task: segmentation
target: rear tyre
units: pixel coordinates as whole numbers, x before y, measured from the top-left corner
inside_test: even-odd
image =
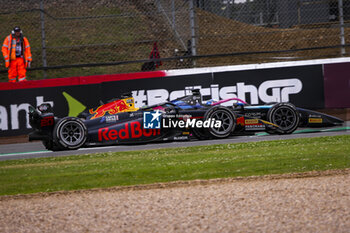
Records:
[[[47,150],[56,151],[60,151],[64,149],[65,148],[63,148],[56,143],[51,139],[50,140],[46,140],[42,141],[43,144]]]
[[[210,134],[208,129],[202,128],[198,129],[196,128],[195,127],[192,131],[195,137],[200,140],[207,140],[212,138],[211,134]]]
[[[294,132],[297,128],[299,124],[299,120],[300,121],[298,112],[295,107],[295,106],[289,103],[280,103],[275,105],[268,111],[267,115],[268,121],[275,124],[279,126],[279,128],[275,130],[267,130],[267,133],[272,134],[290,134]]]
[[[87,131],[86,127],[82,121],[78,118],[74,117],[65,117],[60,120],[56,125],[54,129],[54,142],[57,142],[58,146],[63,148],[64,149],[77,149],[84,145],[85,142],[87,137]]]
[[[221,126],[219,127],[210,127],[208,130],[209,134],[216,138],[225,138],[229,136],[234,130],[236,126],[236,117],[234,113],[227,108],[222,106],[218,106],[218,107],[211,108],[211,109],[207,111],[204,117],[205,120],[214,119],[216,120],[214,121],[221,121]]]

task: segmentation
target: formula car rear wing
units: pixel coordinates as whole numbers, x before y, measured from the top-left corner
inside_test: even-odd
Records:
[[[47,103],[44,103],[37,107],[37,109],[30,105],[29,108],[29,123],[30,125],[35,131],[29,134],[29,141],[37,140],[41,140],[48,137],[51,134],[55,124],[56,119],[53,114],[51,105]]]

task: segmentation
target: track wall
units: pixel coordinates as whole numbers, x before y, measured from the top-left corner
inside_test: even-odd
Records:
[[[275,63],[246,66],[219,67],[195,69],[151,72],[127,74],[76,77],[60,79],[52,79],[13,84],[9,83],[0,83],[0,137],[23,135],[31,131],[28,121],[28,105],[37,106],[44,102],[49,102],[53,107],[56,117],[75,116],[84,109],[94,107],[99,105],[100,100],[105,102],[126,92],[132,92],[135,99],[136,106],[150,105],[170,100],[189,94],[191,89],[200,89],[204,100],[213,99],[217,100],[238,97],[252,104],[261,104],[271,102],[290,102],[300,107],[312,109],[337,108],[350,108],[350,61],[336,60],[328,63],[324,60],[299,63],[301,64]]]

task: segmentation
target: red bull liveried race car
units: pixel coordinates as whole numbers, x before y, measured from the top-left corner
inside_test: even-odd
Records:
[[[36,108],[29,106],[29,122],[34,131],[29,134],[29,140],[41,140],[46,148],[53,151],[75,149],[83,147],[117,144],[126,144],[195,139],[200,140],[225,138],[237,135],[251,135],[257,132],[265,131],[270,134],[291,134],[299,127],[324,127],[342,125],[344,120],[318,112],[296,107],[290,103],[276,103],[261,105],[250,105],[242,100],[235,98],[218,101],[203,101],[199,90],[193,90],[192,94],[171,101],[150,106],[144,106],[136,109],[131,93],[123,95],[121,98],[112,100],[107,103],[80,113],[78,117],[69,117],[59,118],[55,117],[49,104],[43,104]],[[229,106],[222,106],[222,104],[234,102]]]

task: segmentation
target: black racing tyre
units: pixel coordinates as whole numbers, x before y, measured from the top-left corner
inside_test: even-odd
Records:
[[[207,140],[212,138],[212,136],[209,132],[209,130],[204,128],[199,128],[201,129],[194,128],[192,131],[194,136],[198,139],[201,140]]]
[[[84,145],[85,142],[87,138],[87,131],[86,127],[83,122],[79,118],[73,117],[66,117],[59,120],[54,129],[53,134],[54,142],[56,142],[57,143],[59,147],[61,147],[65,149],[77,149]]]
[[[298,112],[295,107],[295,106],[289,103],[279,103],[275,105],[268,111],[267,115],[268,121],[279,126],[279,128],[275,130],[267,130],[267,133],[272,134],[290,134],[294,132],[297,128],[299,126],[299,122],[300,120]]]
[[[221,121],[221,127],[212,127],[208,129],[209,134],[216,138],[225,138],[229,136],[234,130],[236,126],[236,117],[234,113],[226,107],[220,106],[216,107],[214,107],[210,109],[206,112],[204,116],[204,120],[213,119]]]
[[[49,140],[43,140],[42,142],[45,147],[47,150],[56,151],[60,151],[64,149],[64,148],[56,143],[51,139]]]

